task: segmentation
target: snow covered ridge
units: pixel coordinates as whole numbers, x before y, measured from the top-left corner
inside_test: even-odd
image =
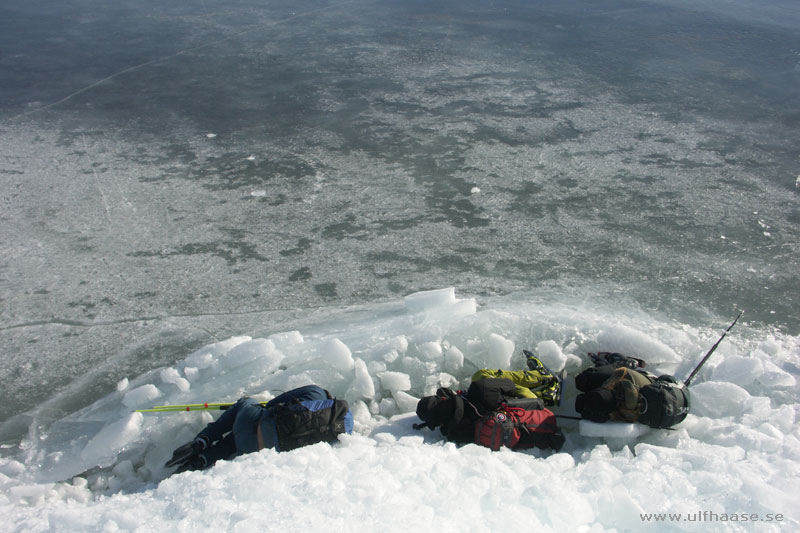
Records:
[[[97,530],[298,531],[319,528],[353,531],[495,531],[520,523],[538,531],[751,531],[755,525],[728,518],[745,514],[759,516],[758,532],[797,530],[796,494],[800,491],[800,431],[797,424],[800,347],[797,338],[740,325],[729,334],[693,384],[693,412],[675,431],[630,432],[634,426],[602,428],[600,437],[570,421],[562,422],[567,441],[561,452],[490,450],[471,445],[457,448],[430,430],[414,431],[416,400],[442,386],[464,388],[477,368],[524,368],[521,349],[533,348],[555,372],[565,367],[570,375],[559,414],[574,415],[574,376],[587,365],[586,351],[620,351],[645,358],[652,370],[684,377],[716,339],[725,324],[699,328],[659,321],[639,311],[565,303],[497,300],[480,309],[473,299],[458,299],[452,288],[409,295],[402,304],[352,316],[346,314],[304,331],[288,331],[261,338],[235,337],[204,347],[174,365],[120,382],[117,392],[54,424],[45,434],[23,444],[20,456],[0,459],[0,531]],[[266,400],[282,391],[313,382],[351,403],[357,431],[334,446],[320,444],[280,454],[269,449],[215,465],[214,469],[168,477],[162,466],[175,447],[192,438],[213,416],[208,412],[144,414],[131,412],[145,406],[235,400],[243,394]],[[647,519],[658,512],[684,518]]]

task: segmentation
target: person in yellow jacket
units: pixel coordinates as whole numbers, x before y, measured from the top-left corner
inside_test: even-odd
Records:
[[[527,362],[528,370],[481,369],[474,373],[470,380],[474,382],[488,378],[505,378],[511,380],[516,386],[518,396],[525,398],[541,398],[547,407],[559,404],[560,394],[561,377],[555,375],[537,358],[531,352],[524,350]]]

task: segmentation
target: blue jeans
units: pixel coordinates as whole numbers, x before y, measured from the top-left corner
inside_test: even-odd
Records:
[[[302,400],[324,400],[328,398],[327,393],[321,388],[315,385],[308,385],[282,393],[269,402],[265,408],[257,401],[251,398],[241,398],[232,406],[225,410],[217,420],[207,425],[198,435],[207,438],[212,445],[203,452],[209,466],[221,459],[231,459],[238,455],[258,451],[257,431],[258,425],[262,424],[262,436],[265,448],[275,448],[277,444],[277,436],[274,422],[268,414],[267,408],[274,404],[288,402],[295,399]]]

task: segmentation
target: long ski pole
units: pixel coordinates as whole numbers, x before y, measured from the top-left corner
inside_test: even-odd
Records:
[[[224,410],[235,404],[232,401],[227,403],[205,403],[191,404],[169,405],[155,406],[151,408],[135,410],[135,412],[149,413],[172,412],[192,411],[211,410]],[[267,402],[260,402],[261,406],[265,406]]]
[[[201,404],[164,405],[150,408],[136,410],[136,412],[173,412],[188,411],[211,410],[224,410],[234,404],[230,403],[203,403]]]
[[[711,348],[706,354],[700,362],[694,369],[684,382],[684,384],[688,387],[695,376],[700,369],[706,362],[716,349],[729,331],[730,331],[737,322],[742,315],[744,311],[743,309],[738,315],[730,326],[724,331],[719,339]]]

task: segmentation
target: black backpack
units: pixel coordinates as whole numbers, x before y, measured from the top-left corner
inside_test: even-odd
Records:
[[[414,429],[421,429],[427,427],[433,430],[438,427],[440,431],[448,440],[459,443],[471,442],[474,424],[482,415],[481,411],[462,395],[448,388],[439,388],[434,396],[426,396],[419,400],[416,410],[417,416],[423,420],[423,424],[414,424]]]
[[[418,401],[416,412],[419,418],[423,420],[423,424],[414,424],[417,429],[428,427],[432,430],[440,426],[442,432],[449,437],[452,432],[459,424],[469,424],[468,432],[471,436],[472,423],[502,403],[517,397],[516,387],[511,380],[503,378],[487,378],[472,383],[466,393],[456,392],[448,388],[439,388],[434,396],[427,396]]]
[[[506,378],[486,378],[471,383],[465,395],[466,398],[480,410],[482,414],[494,409],[502,403],[518,398],[516,386],[512,381]]]
[[[597,422],[604,421],[608,418],[607,412],[596,413],[592,411],[592,394],[604,393],[600,388],[614,373],[617,368],[626,367],[646,376],[651,380],[651,384],[640,387],[639,392],[643,404],[636,422],[655,428],[666,428],[676,425],[685,419],[691,407],[691,400],[688,387],[670,375],[657,376],[642,369],[647,365],[643,360],[611,352],[588,353],[595,365],[585,370],[575,378],[578,390],[587,393],[576,397],[576,409],[583,417]]]
[[[342,433],[351,433],[353,428],[353,419],[347,402],[343,400],[332,399],[322,400],[295,400],[290,402],[280,403],[269,407],[271,415],[275,421],[278,440],[278,451],[285,451],[320,442],[334,442],[338,440],[338,435]]]
[[[643,400],[643,406],[637,421],[654,428],[666,428],[676,425],[685,419],[691,407],[691,399],[688,387],[670,375],[661,375],[652,384],[642,387],[639,392]]]

